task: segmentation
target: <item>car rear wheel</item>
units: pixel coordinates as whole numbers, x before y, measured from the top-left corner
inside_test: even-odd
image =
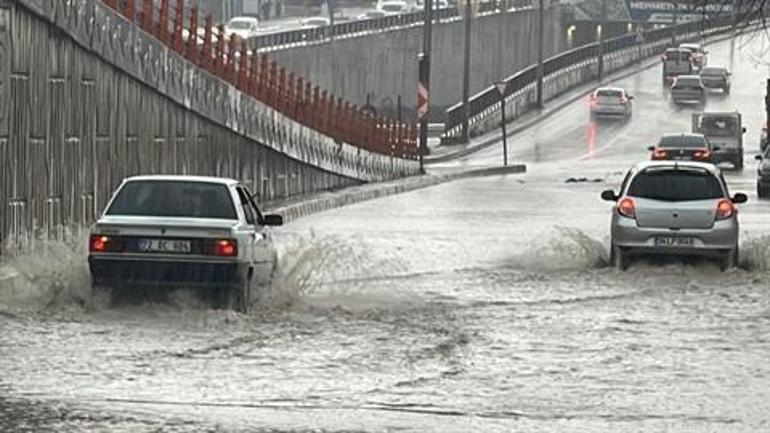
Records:
[[[244,314],[249,312],[251,304],[251,279],[249,276],[240,286],[232,287],[222,291],[223,298],[221,305],[222,308],[239,312]]]
[[[744,157],[740,156],[733,161],[734,167],[738,170],[742,170],[743,168],[744,163],[743,158]]]
[[[720,259],[720,268],[723,272],[738,265],[738,247],[736,247],[723,255]]]
[[[610,261],[612,266],[617,269],[623,271],[628,270],[629,263],[629,259],[627,255],[619,246],[613,244],[611,247]]]

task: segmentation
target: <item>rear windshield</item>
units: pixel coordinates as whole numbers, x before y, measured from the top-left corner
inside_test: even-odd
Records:
[[[608,90],[604,89],[606,90],[598,90],[596,93],[597,97],[614,97],[619,98],[622,96],[622,92],[617,90]]]
[[[148,180],[146,181],[132,181],[124,185],[107,211],[107,215],[142,216],[206,218],[221,219],[237,219],[235,209],[228,189],[225,185],[212,183],[180,181],[168,181]]]
[[[724,192],[717,177],[705,170],[691,169],[679,169],[667,168],[665,169],[648,169],[636,176],[629,187],[627,195],[635,197],[665,201],[683,201],[715,199],[724,197]]]
[[[710,136],[714,136],[727,137],[739,135],[738,128],[738,121],[734,117],[728,116],[723,117],[705,117],[700,119],[700,132]]]
[[[675,83],[675,87],[701,87],[701,83],[700,79],[692,78],[678,78]]]
[[[658,143],[658,147],[667,148],[701,148],[706,147],[706,141],[704,137],[700,136],[663,136]]]
[[[668,60],[689,60],[691,53],[688,51],[684,51],[674,50],[672,51],[666,51],[665,55],[665,59]]]

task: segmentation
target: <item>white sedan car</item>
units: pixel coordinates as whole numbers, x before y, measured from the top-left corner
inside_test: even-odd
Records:
[[[276,263],[276,251],[265,227],[283,225],[282,217],[278,215],[262,215],[247,188],[235,180],[222,178],[186,176],[140,176],[125,179],[90,232],[88,261],[94,290],[124,290],[149,287],[156,289],[184,287],[214,290],[219,306],[246,312],[270,281]]]
[[[618,116],[626,119],[632,115],[632,103],[633,97],[622,88],[602,87],[593,92],[590,98],[590,109],[591,117],[594,118],[601,116]]]

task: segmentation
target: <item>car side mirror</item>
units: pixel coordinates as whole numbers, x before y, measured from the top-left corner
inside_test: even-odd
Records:
[[[646,149],[651,152],[655,150],[655,146],[650,146]]]
[[[267,214],[269,215],[264,215],[262,219],[262,225],[269,226],[282,226],[283,224],[283,218],[281,215],[273,214]]]
[[[618,197],[613,190],[606,190],[601,193],[601,198],[606,201],[610,201],[615,202],[617,201]]]
[[[631,95],[627,95],[627,99],[629,100],[633,100],[634,98],[635,97]]]
[[[742,133],[746,133],[747,132],[747,128],[745,127],[742,128]]]
[[[763,159],[762,155],[755,155],[755,159],[759,161],[761,161]]]
[[[712,149],[712,151],[720,151],[721,149],[721,147],[719,146],[713,146]]]
[[[738,204],[747,203],[748,199],[747,195],[743,193],[736,193],[731,200],[733,203]]]

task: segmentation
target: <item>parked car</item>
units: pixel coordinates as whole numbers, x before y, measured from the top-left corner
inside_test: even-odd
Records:
[[[380,10],[374,9],[365,12],[357,17],[358,20],[362,20],[377,19],[382,18],[388,15],[388,14]]]
[[[700,72],[701,81],[706,89],[721,89],[726,94],[730,94],[731,84],[731,74],[725,67],[705,67]]]
[[[700,161],[698,162],[712,163],[715,149],[704,135],[695,133],[664,134],[655,146],[647,147],[651,154],[651,160]]]
[[[708,51],[699,44],[695,43],[683,43],[678,47],[680,48],[688,50],[691,52],[691,61],[695,69],[699,70],[706,66],[708,62]]]
[[[702,82],[700,76],[696,75],[682,75],[675,78],[671,90],[671,97],[673,102],[677,104],[689,103],[693,103],[701,105],[705,104],[706,98],[706,92]]]
[[[760,154],[755,157],[759,162],[757,173],[758,174],[757,181],[757,193],[759,198],[770,198],[770,147],[768,147]]]
[[[602,191],[601,198],[616,204],[612,208],[610,254],[612,265],[622,270],[626,269],[633,257],[642,254],[655,254],[698,255],[717,258],[723,271],[738,264],[739,232],[738,213],[736,205],[747,202],[747,195],[738,193],[731,197],[720,169],[710,164],[674,161],[641,162],[628,172],[617,195],[613,190]]]
[[[416,9],[407,2],[399,0],[390,0],[386,1],[380,2],[377,5],[377,9],[383,12],[388,15],[397,15],[404,14],[412,12]]]
[[[605,116],[620,116],[626,118],[632,116],[632,104],[633,96],[629,95],[624,89],[611,87],[602,87],[593,92],[590,97],[590,111],[592,117]]]
[[[746,132],[746,128],[742,126],[742,117],[740,113],[736,111],[734,112],[713,112],[697,113],[692,115],[692,132],[704,135],[711,146],[718,149],[713,152],[712,159],[714,163],[729,162],[737,169],[742,169],[744,164],[743,147],[743,136]]]
[[[264,227],[282,225],[282,218],[278,215],[262,215],[247,188],[235,180],[222,178],[186,176],[136,176],[124,180],[107,205],[103,214],[90,230],[88,261],[94,290],[131,290],[143,287],[158,289],[171,289],[179,287],[213,290],[223,306],[245,312],[269,282],[275,265],[276,253],[269,233]]]
[[[228,35],[236,34],[239,38],[246,40],[252,37],[257,36],[258,32],[259,22],[256,17],[238,16],[229,20],[225,26],[225,33]]]
[[[693,66],[691,60],[692,54],[690,50],[681,48],[668,48],[662,56],[663,72],[663,83],[667,85],[673,82],[674,78],[680,75],[688,75],[693,73]]]
[[[312,17],[304,18],[300,20],[300,27],[303,29],[308,29],[329,26],[331,22],[329,18],[320,16],[315,16],[317,17]]]

